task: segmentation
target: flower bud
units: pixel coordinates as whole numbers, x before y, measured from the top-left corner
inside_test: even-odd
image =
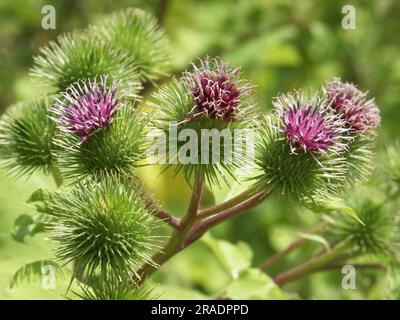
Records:
[[[400,249],[399,245],[400,219],[395,209],[389,204],[380,204],[371,198],[371,192],[368,192],[368,199],[364,196],[358,193],[357,196],[348,200],[349,204],[363,223],[344,213],[338,212],[330,220],[330,224],[326,232],[327,236],[332,243],[336,243],[340,241],[351,243],[351,250],[353,255],[369,254],[393,256]]]
[[[115,47],[132,57],[142,78],[147,81],[153,82],[162,76],[167,75],[170,65],[170,50],[168,41],[163,30],[159,27],[155,18],[149,14],[140,9],[128,8],[108,15],[97,24],[90,27],[95,36],[110,43]]]
[[[136,98],[141,88],[137,68],[132,58],[127,54],[116,48],[111,44],[105,41],[101,41],[90,33],[86,32],[74,32],[59,36],[56,42],[50,42],[49,45],[40,50],[41,54],[34,58],[34,66],[31,71],[32,76],[36,78],[42,84],[50,87],[59,93],[64,91],[79,80],[91,79],[103,75],[107,75],[120,81],[119,90],[128,96]]]
[[[48,97],[42,98],[20,104],[10,107],[2,117],[0,125],[0,157],[4,160],[3,164],[9,171],[20,175],[31,174],[37,170],[41,169],[48,173],[53,160],[52,154],[54,147],[52,140],[56,130],[56,124],[48,118],[49,114],[48,109],[50,104]]]
[[[55,254],[58,259],[68,262],[76,261],[76,276],[91,276],[98,270],[106,280],[108,274],[116,274],[120,279],[127,273],[132,275],[137,267],[144,263],[152,263],[151,253],[158,250],[157,237],[153,236],[153,231],[158,225],[158,221],[154,216],[154,210],[148,206],[148,195],[133,181],[115,176],[99,176],[97,179],[75,184],[70,190],[55,193],[51,198],[48,206],[51,213],[48,224],[51,234],[51,239],[56,242]]]

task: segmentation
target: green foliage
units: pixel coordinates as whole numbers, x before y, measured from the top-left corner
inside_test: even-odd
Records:
[[[154,230],[157,229],[158,222],[153,215],[153,209],[147,205],[147,194],[136,185],[132,180],[119,178],[115,176],[109,176],[96,180],[92,180],[76,184],[71,190],[55,193],[50,201],[51,217],[48,224],[51,234],[51,238],[56,244],[55,255],[59,260],[69,262],[74,261],[75,265],[74,275],[78,278],[85,276],[92,277],[98,270],[105,281],[114,275],[118,277],[128,273],[133,277],[135,268],[145,262],[152,263],[150,255],[154,250],[158,249],[158,237],[153,235]]]
[[[242,270],[248,269],[251,265],[253,253],[250,247],[244,242],[238,242],[237,244],[233,244],[227,241],[223,240],[219,240],[214,238],[208,233],[202,239],[213,252],[219,260],[229,274],[233,279],[237,277]]]
[[[33,236],[36,234],[44,231],[43,215],[40,214],[35,216],[27,214],[21,214],[15,221],[13,229],[11,235],[14,240],[20,242],[24,242],[26,236]]]
[[[137,167],[140,160],[144,159],[145,155],[146,145],[145,140],[147,119],[129,104],[119,110],[109,128],[99,130],[92,134],[91,138],[87,141],[81,142],[78,136],[71,133],[62,133],[55,138],[55,143],[59,148],[57,155],[63,176],[70,178],[82,178],[106,173],[111,174],[119,174],[130,175],[133,173],[133,169]]]
[[[139,9],[128,8],[111,14],[102,18],[98,24],[94,25],[90,28],[99,39],[110,43],[115,47],[128,54],[128,56],[132,57],[138,67],[138,71],[145,80],[152,82],[167,74],[170,66],[170,51],[169,44],[162,30],[158,26],[157,22],[151,14]]]
[[[230,284],[227,289],[226,296],[231,299],[236,300],[247,300],[245,299],[254,300],[280,300],[289,298],[289,295],[285,296],[285,293],[264,273],[258,269],[247,269],[239,274],[239,277]]]
[[[40,281],[47,269],[47,268],[51,268],[55,271],[58,276],[66,276],[66,272],[55,262],[51,260],[38,260],[40,261],[35,261],[27,264],[18,269],[13,276],[9,284],[9,286],[11,289],[19,285],[24,282]]]
[[[265,0],[243,1],[234,6],[228,1],[135,1],[137,5],[153,11],[167,31],[174,48],[173,71],[177,73],[196,57],[206,54],[222,56],[243,67],[246,76],[257,85],[256,97],[260,108],[268,109],[273,95],[299,87],[318,87],[322,81],[337,76],[369,89],[382,109],[381,139],[389,140],[398,136],[399,108],[398,84],[400,79],[399,38],[396,32],[399,28],[399,4],[394,0],[380,2],[367,0],[357,4],[357,30],[345,30],[340,27],[342,2],[332,2]],[[140,79],[153,82],[166,72],[164,68],[164,36],[154,24],[154,19],[148,18],[149,24],[143,35],[149,36],[143,46],[131,45],[139,37],[133,32],[144,25],[134,19],[124,20],[140,11],[119,12],[103,19],[103,13],[132,4],[130,0],[112,3],[99,0],[73,1],[67,6],[57,4],[57,31],[43,30],[38,22],[39,9],[46,2],[41,0],[22,6],[16,1],[2,0],[0,18],[0,41],[10,45],[0,52],[0,108],[39,92],[38,88],[31,85],[24,73],[31,63],[31,57],[36,47],[55,37],[57,32],[85,26],[92,17],[100,16],[100,23],[91,29],[87,46],[75,44],[70,48],[83,47],[78,51],[92,54],[94,58],[79,58],[79,54],[70,54],[74,74],[57,60],[65,54],[51,46],[37,59],[33,71],[40,82],[53,87],[53,91],[61,91],[58,85],[68,87],[76,74],[86,79],[93,75],[118,73],[129,82],[131,75],[118,68],[106,67],[118,60],[124,60],[125,70],[136,70],[134,83]],[[340,241],[345,237],[358,248],[369,241],[383,240],[376,246],[390,249],[385,258],[392,258],[398,251],[395,238],[387,235],[396,228],[398,207],[394,205],[395,195],[388,197],[386,206],[381,207],[373,199],[370,211],[366,220],[361,205],[350,203],[341,198],[354,190],[372,171],[372,152],[376,137],[371,136],[349,143],[350,150],[341,154],[344,174],[328,173],[328,190],[312,186],[305,196],[300,195],[301,203],[324,212],[343,211],[330,217],[339,222],[341,234],[331,233],[328,238],[331,242]],[[254,252],[255,263],[274,252],[273,243],[283,239],[274,230],[286,229],[290,239],[319,219],[320,215],[312,215],[301,212],[283,197],[260,207],[253,214],[240,217],[213,230],[218,236],[236,243],[239,239],[248,242]],[[35,172],[28,184],[14,186],[14,181],[2,180],[0,196],[0,261],[0,285],[9,279],[9,272],[19,267],[22,259],[43,259],[45,243],[40,235],[22,244],[13,242],[10,236],[13,219],[26,211],[19,206],[25,196],[45,180]],[[224,280],[210,276],[210,271],[215,275],[210,254],[192,247],[171,262],[173,267],[156,274],[160,291],[168,298],[207,298]],[[364,278],[364,270],[357,273],[357,290],[342,290],[336,270],[298,282],[290,288],[306,298],[333,298],[340,299],[391,298],[398,299],[398,270],[389,275],[390,281],[383,282],[380,270]],[[229,298],[289,298],[276,293],[272,280],[256,270],[243,270],[228,290]],[[171,211],[177,211],[183,192],[179,177],[171,184],[168,174],[155,178],[151,167],[144,175]],[[95,288],[84,287],[91,292],[79,293],[88,299],[101,298],[129,299],[133,291],[109,274],[110,286],[100,278]],[[400,186],[399,147],[392,146],[385,157],[387,178],[378,181],[379,175],[374,176],[372,191],[382,187],[386,192],[391,181]],[[240,268],[248,263],[249,257],[246,245],[218,244],[221,261],[237,261]],[[41,292],[39,288],[19,286],[25,291],[7,295],[16,298],[58,298],[53,292]],[[16,219],[15,230],[18,237],[29,231],[34,225],[28,215]],[[31,199],[40,212],[52,214],[46,203],[51,198],[37,191]],[[305,245],[278,267],[286,268],[287,264],[302,261],[314,246]],[[69,176],[82,178],[93,173],[77,173],[81,162],[77,156],[74,172]],[[159,53],[152,49],[158,44],[146,45],[159,36],[162,42]],[[372,232],[371,239],[355,240],[351,233],[360,236],[364,230],[366,236]],[[160,60],[162,64],[155,66],[147,65],[149,57]],[[144,57],[134,56],[137,51],[151,53]],[[98,33],[105,35],[106,43],[97,38]],[[60,68],[61,74],[50,64],[51,60]],[[20,162],[16,161],[9,167],[14,171]],[[164,111],[164,104],[159,104],[156,112]],[[364,222],[365,226],[356,221],[354,213]],[[110,58],[112,52],[117,52],[118,59]],[[225,174],[223,167],[214,176]],[[138,89],[125,93],[138,95]],[[313,239],[327,244],[316,235]],[[132,32],[126,32],[122,25],[130,28]],[[306,186],[308,176],[302,172]],[[104,53],[103,46],[112,49]],[[167,3],[166,9],[157,5]],[[11,154],[2,150],[1,156]],[[23,167],[30,167],[32,163],[25,163]],[[91,150],[97,156],[95,145]],[[234,263],[222,263],[234,267]],[[372,192],[365,195],[372,198]]]
[[[54,148],[52,140],[56,130],[56,124],[48,118],[49,114],[48,109],[50,105],[50,99],[45,97],[13,106],[8,111],[2,118],[0,124],[0,156],[3,161],[3,165],[8,171],[17,175],[17,176],[28,175],[28,176],[39,169],[45,172],[49,171],[53,161],[52,152]]]
[[[400,266],[397,261],[396,263],[391,263],[388,267],[385,276],[385,289],[388,299],[396,300],[400,300]]]
[[[132,58],[126,53],[114,48],[112,44],[105,41],[101,41],[86,31],[78,31],[62,35],[57,38],[57,42],[50,42],[48,46],[41,48],[41,54],[34,58],[34,66],[31,70],[32,76],[38,79],[41,84],[53,88],[58,92],[62,92],[79,80],[93,79],[102,75],[111,77],[120,81],[120,90],[125,94],[131,97],[135,98],[141,89],[141,85],[136,65]]]

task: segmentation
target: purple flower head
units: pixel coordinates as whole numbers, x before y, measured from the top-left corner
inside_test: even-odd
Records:
[[[190,93],[193,98],[195,105],[190,113],[194,116],[188,120],[192,121],[196,116],[205,115],[213,119],[221,119],[226,122],[231,122],[236,120],[235,118],[237,111],[240,106],[242,99],[249,95],[251,87],[248,83],[243,83],[240,79],[240,74],[239,69],[233,69],[224,63],[220,63],[215,59],[206,59],[202,62],[200,67],[194,66],[194,71],[191,73],[186,73],[185,78],[190,89]]]
[[[373,99],[367,100],[367,93],[362,92],[354,85],[350,83],[343,83],[340,79],[336,78],[327,83],[324,89],[328,102],[335,111],[343,117],[349,127],[353,130],[358,132],[362,132],[379,127],[380,122],[380,115],[379,110]]]
[[[333,142],[333,132],[322,115],[316,110],[312,110],[311,105],[308,109],[294,108],[283,112],[282,116],[284,124],[284,128],[283,131],[288,138],[306,151],[326,151]]]
[[[102,128],[108,128],[120,106],[121,99],[115,96],[117,83],[113,82],[111,88],[107,89],[106,83],[107,81],[106,77],[101,77],[100,84],[96,80],[85,82],[78,82],[71,86],[67,91],[62,94],[64,101],[57,100],[57,104],[50,110],[59,117],[53,119],[59,123],[61,130],[72,133],[80,137],[82,142],[88,140],[95,131]]]
[[[281,120],[282,127],[280,129],[289,141],[296,147],[302,149],[306,152],[315,152],[324,153],[339,146],[341,148],[345,147],[338,141],[342,138],[342,133],[347,130],[343,128],[343,121],[338,117],[328,112],[328,109],[324,101],[317,96],[309,98],[304,97],[303,92],[295,92],[293,95],[289,94],[275,98],[274,105]]]

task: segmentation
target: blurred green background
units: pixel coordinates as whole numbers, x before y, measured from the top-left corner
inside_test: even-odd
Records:
[[[237,0],[145,0],[141,1],[67,0],[1,0],[0,5],[0,113],[8,106],[37,94],[41,91],[29,78],[29,69],[32,65],[32,56],[38,53],[38,49],[61,33],[84,27],[100,18],[103,14],[127,7],[138,7],[153,12],[165,29],[173,47],[173,72],[178,74],[187,67],[189,62],[199,56],[220,56],[243,68],[244,76],[255,84],[259,107],[266,112],[271,107],[271,99],[279,93],[298,88],[319,88],[323,82],[335,76],[356,83],[363,90],[369,90],[381,108],[382,120],[379,138],[378,150],[399,136],[400,110],[400,2],[396,0],[333,1]],[[8,284],[14,272],[25,263],[51,257],[50,245],[43,234],[25,238],[23,242],[15,241],[12,236],[14,221],[19,215],[33,212],[23,202],[38,187],[54,188],[52,180],[39,174],[26,181],[0,174],[0,298],[60,298],[65,291],[67,279],[54,290],[43,290],[39,283],[25,284],[9,289]],[[290,207],[278,201],[273,201],[254,209],[252,213],[237,218],[214,229],[212,235],[232,242],[245,241],[252,247],[254,266],[284,247],[319,219],[316,215],[306,210]],[[204,243],[198,242],[170,262],[154,276],[166,298],[202,298],[215,296],[230,280],[220,263]],[[342,274],[337,271],[320,273],[288,285],[284,289],[309,299],[348,298],[380,298],[384,289],[381,278],[373,272],[363,272],[359,277],[357,290],[343,290],[340,285]],[[149,186],[172,212],[181,212],[188,203],[189,190],[181,180],[157,176],[156,168],[142,169],[142,175]],[[319,245],[308,243],[273,269],[272,273],[305,260]],[[43,30],[41,26],[42,6],[50,3],[56,7],[57,30]],[[346,30],[341,27],[342,8],[346,3],[356,7],[356,30]],[[216,197],[223,198],[228,190],[219,190]]]

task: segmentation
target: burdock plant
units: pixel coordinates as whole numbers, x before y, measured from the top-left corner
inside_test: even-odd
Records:
[[[253,85],[243,78],[240,69],[219,58],[198,59],[181,74],[168,80],[167,73],[171,61],[166,37],[152,16],[140,10],[128,9],[110,15],[85,30],[62,35],[41,50],[34,60],[32,75],[49,89],[49,96],[13,106],[2,118],[0,128],[0,154],[6,169],[19,175],[29,175],[39,169],[53,174],[60,189],[54,192],[36,190],[29,199],[44,216],[43,222],[54,246],[54,256],[64,269],[71,269],[72,280],[78,283],[74,297],[86,299],[134,299],[155,298],[146,280],[169,259],[195,242],[214,226],[245,212],[272,197],[283,197],[290,200],[289,205],[304,205],[320,213],[321,222],[309,231],[309,238],[323,242],[326,248],[299,265],[274,275],[275,284],[282,285],[318,271],[337,268],[345,262],[367,255],[393,257],[398,248],[398,217],[396,211],[384,206],[386,199],[366,199],[358,202],[348,198],[348,193],[372,172],[376,130],[380,123],[379,110],[374,101],[354,85],[335,79],[325,84],[321,91],[294,90],[273,99],[273,111],[263,115],[256,108]],[[155,163],[147,156],[156,149],[161,150],[161,175],[171,167],[178,173],[182,172],[193,191],[185,213],[175,215],[165,211],[137,175],[137,167]],[[238,169],[250,168],[245,191],[206,208],[202,201],[206,183],[209,192],[236,179],[239,184]],[[259,269],[269,273],[269,268],[305,241],[304,236],[265,261]],[[155,87],[148,102],[140,100],[141,88]],[[248,269],[231,272],[233,279],[244,274],[260,274],[259,270]],[[161,222],[172,230],[166,237],[159,227]],[[225,244],[212,247],[220,253],[229,247]],[[229,287],[222,297],[231,298]],[[396,174],[396,161],[392,159],[391,166]],[[389,199],[394,199],[399,195],[396,189]],[[159,88],[154,84],[159,80],[165,83]]]

